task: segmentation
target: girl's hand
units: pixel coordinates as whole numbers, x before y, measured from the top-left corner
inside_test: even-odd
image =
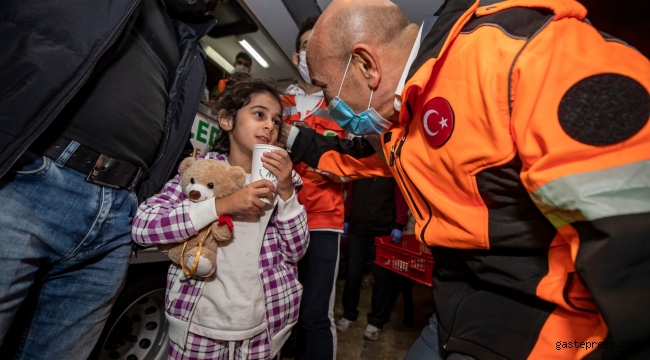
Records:
[[[294,190],[292,182],[292,175],[293,165],[287,152],[285,151],[279,151],[277,150],[272,152],[265,152],[263,155],[262,160],[264,167],[271,171],[275,175],[278,180],[278,194],[282,200],[286,202],[293,194]]]
[[[218,215],[232,215],[244,213],[261,214],[262,209],[266,206],[266,203],[259,199],[264,196],[268,199],[273,199],[275,190],[273,184],[267,180],[263,179],[251,183],[235,193],[223,198],[215,199],[216,210]]]

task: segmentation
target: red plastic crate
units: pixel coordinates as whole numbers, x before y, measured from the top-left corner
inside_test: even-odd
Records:
[[[430,249],[416,239],[414,235],[404,235],[402,241],[397,244],[391,242],[392,236],[375,237],[376,253],[375,264],[381,266],[428,286],[433,286],[432,279],[432,271],[434,263]]]

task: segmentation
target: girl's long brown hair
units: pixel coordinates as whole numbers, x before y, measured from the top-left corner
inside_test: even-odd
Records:
[[[221,94],[216,99],[216,104],[213,109],[218,113],[221,110],[225,110],[229,115],[233,117],[233,131],[236,125],[236,119],[237,111],[250,103],[252,94],[265,92],[271,95],[278,103],[282,108],[281,93],[275,88],[276,84],[274,80],[269,80],[253,78],[248,75],[243,76],[238,74],[237,79],[233,78],[229,81]],[[221,135],[214,143],[209,150],[229,155],[230,147],[230,142],[227,133],[222,130]]]

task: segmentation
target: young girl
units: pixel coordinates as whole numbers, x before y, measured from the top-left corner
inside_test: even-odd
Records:
[[[223,92],[217,104],[219,125],[224,133],[209,152],[198,159],[215,159],[244,169],[247,174],[247,186],[228,197],[193,203],[184,197],[179,175],[165,185],[162,192],[141,204],[135,217],[132,235],[135,242],[146,245],[182,242],[216,220],[219,215],[231,215],[234,227],[232,240],[219,243],[216,272],[212,276],[205,278],[184,276],[182,268],[174,263],[169,268],[166,296],[166,315],[170,325],[169,332],[171,342],[168,355],[172,359],[269,359],[276,356],[297,320],[302,287],[298,280],[295,263],[305,254],[309,240],[305,208],[298,203],[295,191],[302,186],[301,180],[292,170],[292,164],[286,151],[275,151],[264,154],[264,166],[275,174],[278,180],[277,190],[267,179],[250,183],[253,146],[257,144],[276,144],[281,122],[281,105],[278,93],[270,84],[258,79],[247,79],[234,84]],[[273,206],[265,204],[259,197],[271,198]]]

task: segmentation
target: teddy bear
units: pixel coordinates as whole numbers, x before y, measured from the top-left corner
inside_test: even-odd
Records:
[[[193,156],[183,160],[180,165],[179,170],[181,177],[181,185],[186,198],[193,202],[199,202],[228,196],[243,188],[246,180],[246,173],[241,167],[230,166],[220,161],[210,159],[196,160]],[[218,220],[198,231],[199,232],[182,243],[166,244],[159,245],[158,249],[169,257],[173,262],[182,266],[185,275],[207,277],[213,274],[216,270],[217,242],[231,239],[233,228],[231,216],[220,216]]]

